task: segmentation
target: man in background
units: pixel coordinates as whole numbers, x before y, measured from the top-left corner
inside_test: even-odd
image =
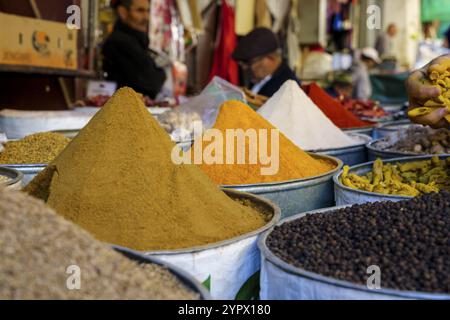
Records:
[[[300,81],[282,58],[281,49],[275,34],[270,29],[264,28],[256,28],[240,40],[238,45],[232,55],[233,59],[238,61],[243,70],[250,73],[252,84],[251,91],[255,94],[270,97],[279,90],[286,80],[295,80],[300,86]]]
[[[390,24],[385,32],[379,35],[376,41],[375,48],[377,51],[379,56],[384,58],[385,57],[393,58],[396,57],[395,46],[395,40],[396,36],[398,33],[398,29],[396,25],[394,24]]]
[[[116,11],[118,18],[113,31],[106,40],[103,46],[102,51],[104,57],[103,64],[103,69],[107,75],[107,79],[116,82],[119,87],[128,86],[141,93],[154,99],[161,89],[165,81],[166,77],[164,70],[157,66],[149,48],[149,42],[148,31],[150,11],[150,0],[117,0],[111,2],[113,7]]]
[[[427,100],[435,99],[442,94],[441,89],[437,87],[428,84],[426,80],[428,77],[428,70],[431,66],[444,65],[450,65],[450,54],[448,55],[444,55],[432,61],[427,65],[411,73],[406,82],[406,86],[409,99],[409,110],[411,110],[422,107]],[[433,127],[434,128],[450,128],[450,124],[445,117],[450,116],[450,111],[444,107],[442,108],[438,108],[432,112],[426,115],[416,117],[411,119],[412,122]]]
[[[374,48],[367,47],[361,50],[360,57],[356,59],[351,69],[352,73],[353,91],[353,99],[368,100],[372,95],[372,87],[370,79],[370,70],[376,67],[381,61],[377,52]]]

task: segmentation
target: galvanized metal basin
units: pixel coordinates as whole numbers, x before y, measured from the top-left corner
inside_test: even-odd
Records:
[[[450,294],[438,294],[395,290],[382,288],[376,290],[372,290],[363,285],[355,284],[350,282],[321,275],[289,264],[278,257],[267,247],[266,240],[274,229],[273,227],[261,236],[258,242],[258,246],[262,256],[261,283],[261,299],[298,300],[399,300],[422,299],[445,300],[450,299]],[[297,215],[281,221],[276,226],[305,217],[306,215],[327,212],[346,207],[342,206],[313,211]]]
[[[183,284],[189,289],[196,293],[200,296],[200,300],[212,300],[210,293],[206,289],[203,285],[194,278],[179,268],[168,263],[153,257],[144,255],[138,252],[125,248],[118,246],[113,246],[113,249],[120,253],[129,259],[135,261],[140,264],[154,264],[162,267],[168,270],[172,274]]]
[[[188,140],[186,141],[181,141],[175,142],[181,149],[183,152],[187,152],[190,149],[194,142],[194,140]]]
[[[333,177],[335,191],[336,205],[340,206],[344,205],[361,204],[369,202],[386,201],[398,201],[407,200],[413,198],[408,196],[388,195],[353,189],[343,185],[340,180],[343,171],[341,171]],[[365,175],[372,170],[374,161],[367,163],[351,167],[349,171],[350,173],[354,173],[358,175]],[[383,163],[401,163],[421,161],[431,159],[433,156],[420,156],[416,157],[406,157],[387,160]],[[445,159],[449,155],[440,155],[440,159]]]
[[[8,189],[15,190],[20,190],[22,187],[23,174],[19,171],[14,169],[3,166],[1,166],[0,169],[0,176],[4,176],[8,178],[8,181],[0,184]]]
[[[384,150],[377,148],[378,143],[386,142],[388,138],[382,138],[384,139],[379,139],[371,142],[367,144],[368,154],[369,161],[374,161],[378,158],[385,159],[391,159],[396,158],[409,157],[424,156],[424,154],[418,154],[407,152],[394,151]]]
[[[6,165],[2,165],[3,167],[19,171],[23,176],[21,183],[24,188],[39,172],[40,172],[48,165],[46,164],[16,164],[12,165],[8,164]]]
[[[341,160],[345,164],[350,166],[359,164],[367,162],[368,158],[366,146],[368,142],[372,141],[372,138],[363,134],[359,134],[353,133],[348,135],[360,141],[360,143],[352,146],[341,148],[322,150],[311,151],[311,152],[335,157]]]
[[[22,185],[25,186],[40,172],[47,167],[47,164],[4,164],[3,167],[17,170],[23,174]],[[78,134],[79,130],[61,130],[59,131],[52,131],[55,132],[60,133],[64,135],[69,138],[74,138]],[[177,143],[185,152],[191,147],[192,141],[183,142]]]
[[[336,164],[335,169],[320,176],[282,182],[245,185],[223,186],[223,188],[241,191],[263,196],[271,200],[281,208],[281,214],[282,218],[288,217],[299,213],[321,208],[332,206],[335,202],[333,190],[333,184],[332,179],[335,174],[340,171],[343,165],[342,161],[334,157],[322,155],[310,154],[313,158],[331,161]]]
[[[380,125],[374,129],[374,139],[380,139],[388,137],[394,138],[398,138],[401,132],[407,129],[412,124],[410,120],[398,120],[400,121],[396,121],[390,122]]]
[[[52,132],[61,134],[70,139],[72,139],[76,137],[81,129],[74,129],[72,130],[56,130],[52,131]]]

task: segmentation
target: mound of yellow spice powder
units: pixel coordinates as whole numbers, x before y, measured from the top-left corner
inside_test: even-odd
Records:
[[[235,237],[256,230],[267,223],[261,214],[232,200],[224,193],[196,166],[172,164],[171,154],[174,144],[168,135],[150,114],[137,94],[131,88],[121,88],[80,132],[60,155],[26,187],[26,192],[45,201],[60,214],[83,227],[101,241],[143,251],[179,249],[214,243]]]
[[[238,164],[236,156],[238,151],[238,145],[235,140],[234,146],[235,152],[235,159],[234,164],[227,164],[226,159],[226,149],[227,143],[226,129],[241,129],[245,130],[252,129],[267,129],[268,134],[267,143],[267,147],[270,155],[271,145],[271,130],[276,128],[245,104],[239,101],[232,100],[224,103],[221,107],[213,129],[219,129],[223,134],[223,159],[222,164],[207,164],[204,162],[199,166],[212,180],[221,185],[236,185],[278,182],[305,178],[322,175],[336,168],[336,164],[323,160],[314,158],[299,148],[279,131],[279,163],[278,172],[273,175],[263,175],[261,169],[264,166],[259,158],[256,164],[250,164],[248,155],[250,148],[248,138],[245,142],[246,164]],[[206,139],[197,139],[191,150],[195,150],[196,144],[202,143],[203,150],[215,141],[205,142]],[[258,143],[258,155],[260,145]]]
[[[70,139],[59,133],[47,132],[42,132],[27,136],[21,140],[5,142],[3,151],[0,152],[0,164],[45,164],[49,163],[56,158],[56,157],[67,145],[70,141]]]

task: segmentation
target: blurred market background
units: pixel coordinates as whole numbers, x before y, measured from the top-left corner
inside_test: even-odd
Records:
[[[450,0],[386,0],[382,1],[308,0],[249,0],[221,1],[199,0],[180,1],[172,0],[152,0],[149,9],[150,21],[148,31],[151,49],[169,62],[164,70],[169,76],[160,95],[146,101],[150,106],[173,106],[179,104],[180,99],[198,94],[215,75],[241,86],[247,85],[244,73],[236,68],[237,74],[228,73],[218,66],[224,62],[217,51],[224,50],[223,42],[238,43],[239,39],[257,27],[266,27],[272,29],[279,39],[283,56],[303,83],[316,82],[326,87],[340,71],[350,68],[352,61],[359,48],[376,47],[377,40],[392,23],[398,30],[393,39],[393,49],[381,55],[383,62],[371,75],[373,89],[372,98],[386,105],[400,104],[406,101],[406,95],[402,86],[407,71],[426,64],[433,58],[445,52],[444,44],[445,32],[450,25]],[[117,17],[110,1],[77,1],[1,0],[0,5],[1,14],[15,15],[13,21],[0,18],[0,23],[8,23],[7,28],[0,28],[0,39],[6,38],[5,31],[15,40],[21,35],[26,38],[28,33],[39,31],[42,36],[64,37],[73,36],[73,43],[64,43],[65,48],[55,49],[50,53],[55,59],[20,60],[21,51],[17,50],[15,62],[7,61],[7,51],[20,45],[24,53],[32,49],[33,44],[25,41],[21,44],[2,41],[0,60],[0,108],[35,110],[50,110],[73,109],[76,105],[98,106],[103,103],[116,86],[101,86],[97,81],[106,79],[107,75],[103,72],[101,47],[113,28]],[[81,28],[77,30],[62,29],[50,22],[66,23],[70,15],[66,9],[72,5],[81,7]],[[367,25],[372,13],[367,10],[375,4],[380,10],[381,28],[370,29]],[[20,17],[35,18],[42,22],[36,30],[30,30]],[[71,45],[70,64],[60,63],[57,57],[65,54],[66,47]]]

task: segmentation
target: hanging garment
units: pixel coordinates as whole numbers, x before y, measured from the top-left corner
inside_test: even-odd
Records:
[[[256,4],[255,0],[236,0],[235,9],[235,30],[236,34],[240,36],[244,36],[254,29],[255,25],[255,4]]]
[[[237,62],[233,60],[231,56],[237,44],[237,38],[235,32],[235,16],[234,9],[224,0],[222,3],[220,25],[218,35],[219,42],[214,52],[214,57],[212,70],[210,76],[210,80],[215,76],[220,77],[234,84],[238,84],[239,80],[238,67]]]
[[[270,12],[268,8],[265,0],[256,0],[256,14],[255,18],[256,18],[255,26],[258,27],[264,27],[270,29],[272,29],[272,18]]]
[[[291,8],[290,8],[288,25],[287,34],[287,45],[288,61],[289,67],[297,73],[300,71],[301,58],[300,41],[299,43],[301,27],[300,22],[298,14],[298,0],[292,0]]]
[[[286,18],[288,15],[289,10],[291,3],[291,1],[287,0],[279,1],[281,0],[266,0],[266,3],[270,11],[274,18],[274,21],[272,31],[276,33],[278,33],[282,28]]]

